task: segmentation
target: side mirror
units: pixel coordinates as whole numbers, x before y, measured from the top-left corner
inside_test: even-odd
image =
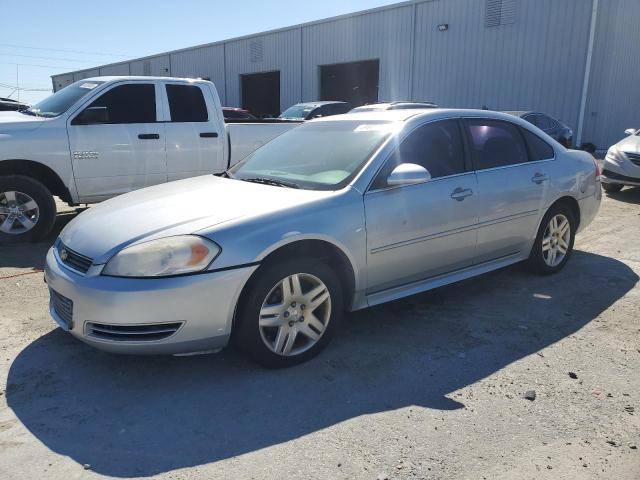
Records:
[[[89,107],[87,108],[77,116],[74,119],[72,123],[74,125],[82,125],[101,124],[109,122],[109,117],[108,108],[103,106],[97,106],[95,107]]]
[[[633,135],[635,134],[637,130],[633,128],[628,128],[630,129],[626,129],[624,133],[627,135]]]
[[[393,186],[410,185],[425,182],[431,180],[431,175],[427,169],[417,164],[405,163],[397,166],[390,174],[387,179],[387,186]]]

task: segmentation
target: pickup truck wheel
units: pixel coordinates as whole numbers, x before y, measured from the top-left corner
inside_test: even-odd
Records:
[[[10,243],[31,242],[40,240],[49,233],[55,220],[56,208],[52,194],[42,183],[29,177],[17,175],[0,177],[0,245],[5,245]]]
[[[341,283],[336,274],[330,267],[316,259],[298,259],[263,265],[246,289],[240,300],[236,325],[235,343],[258,363],[268,368],[279,368],[291,366],[301,363],[315,356],[328,344],[340,321],[343,310],[343,303]]]

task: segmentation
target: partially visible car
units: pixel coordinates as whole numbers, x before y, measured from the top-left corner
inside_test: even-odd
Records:
[[[245,122],[224,122],[219,98],[215,85],[205,80],[142,76],[108,76],[84,79],[69,85],[25,110],[0,112],[0,244],[41,240],[53,226],[56,214],[55,195],[72,206],[82,203],[96,203],[139,188],[189,177],[223,172],[264,144],[300,123],[253,120]]]
[[[10,98],[0,97],[0,111],[18,111],[27,109],[31,106],[29,105]]]
[[[521,118],[525,120],[539,128],[551,137],[567,148],[571,148],[573,143],[573,131],[569,126],[545,113],[530,111],[508,111],[504,112]]]
[[[305,122],[269,142],[221,176],[208,175],[155,186],[115,198],[82,213],[67,225],[47,255],[45,276],[51,297],[50,311],[54,320],[73,336],[99,349],[128,354],[171,354],[200,353],[223,348],[230,339],[264,366],[281,367],[303,362],[319,353],[337,331],[344,311],[352,311],[398,299],[524,261],[536,272],[550,275],[561,270],[570,258],[576,234],[593,221],[603,195],[596,160],[586,152],[566,149],[524,120],[497,112],[472,110],[432,109],[356,113]]]
[[[603,189],[608,192],[616,192],[621,190],[625,186],[640,186],[640,130],[633,128],[625,130],[627,137],[609,148],[606,155],[603,163],[602,182]]]
[[[352,106],[348,102],[336,101],[319,101],[315,102],[309,102],[296,104],[284,111],[278,118],[288,120],[309,120],[316,118],[332,116],[346,113],[351,110]]]
[[[223,115],[225,120],[246,120],[255,119],[258,118],[251,114],[248,110],[240,108],[234,107],[222,107]]]
[[[378,111],[410,109],[420,109],[439,108],[439,106],[433,102],[419,101],[394,101],[392,102],[384,102],[368,104],[356,107],[350,111],[354,113]]]

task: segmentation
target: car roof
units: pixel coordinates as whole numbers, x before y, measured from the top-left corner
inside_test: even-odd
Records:
[[[210,83],[210,81],[199,78],[186,78],[162,76],[99,76],[95,77],[91,77],[79,80],[78,81],[90,82],[93,81],[107,82],[120,80],[121,81],[156,81],[160,80],[167,81],[176,81],[176,80],[194,83],[197,82],[206,82]]]
[[[548,116],[549,115],[540,112],[530,111],[503,111],[503,113],[519,117],[523,117],[530,114],[537,114],[544,115]]]
[[[405,100],[401,101],[396,101],[380,102],[368,103],[354,108],[367,107],[386,107],[398,105],[437,105],[433,102],[427,101],[416,101]]]
[[[314,102],[306,102],[298,103],[292,106],[306,106],[315,107],[332,104],[347,104],[347,102],[341,101],[318,101]]]
[[[379,110],[356,112],[351,112],[344,114],[325,117],[312,120],[306,123],[317,122],[344,121],[363,121],[400,122],[407,121],[416,117],[424,118],[441,119],[465,117],[470,117],[491,118],[499,120],[503,120],[520,123],[526,126],[527,122],[523,120],[515,120],[513,116],[502,112],[488,110],[466,109],[438,108],[425,108],[422,109]]]

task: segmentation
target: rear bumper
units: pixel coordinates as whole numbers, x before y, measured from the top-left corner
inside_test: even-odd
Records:
[[[257,266],[187,276],[159,279],[134,279],[99,276],[86,276],[73,272],[61,264],[53,247],[46,256],[45,278],[51,290],[73,302],[70,326],[58,313],[54,305],[53,294],[49,311],[57,323],[77,338],[97,348],[115,353],[138,354],[171,354],[190,353],[221,348],[225,346],[229,338],[236,305],[242,289]],[[180,324],[179,329],[166,338],[138,340],[122,339],[115,340],[102,336],[90,327],[97,324],[115,328],[150,327],[166,324]]]
[[[596,217],[601,204],[602,194],[602,190],[599,183],[597,183],[597,191],[592,195],[578,200],[580,215],[580,221],[577,232],[578,233],[585,229]]]

